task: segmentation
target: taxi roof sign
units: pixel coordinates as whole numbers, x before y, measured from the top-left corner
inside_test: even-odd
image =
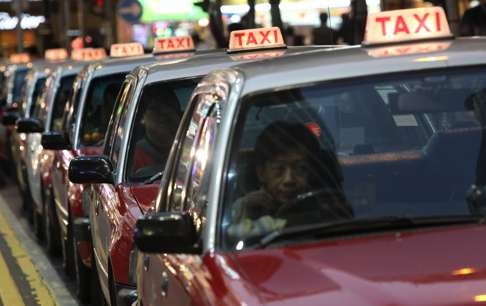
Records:
[[[440,7],[431,7],[427,8],[421,8],[387,11],[368,15],[365,37],[363,44],[367,46],[371,45],[406,42],[431,39],[448,38],[453,37],[448,24],[444,10]]]
[[[14,64],[26,63],[30,61],[31,59],[29,54],[27,53],[14,53],[9,56],[9,61]]]
[[[62,48],[57,48],[55,49],[49,49],[45,51],[45,55],[44,56],[46,60],[51,61],[59,61],[64,60],[68,58],[68,53],[66,49]]]
[[[231,31],[228,52],[230,53],[234,52],[255,50],[277,48],[285,48],[286,46],[280,28],[276,27],[272,27],[268,28],[262,28],[243,30]]]
[[[167,53],[171,52],[194,51],[195,49],[195,45],[192,37],[188,36],[182,36],[180,37],[160,38],[155,40],[154,45],[153,53],[156,54]]]
[[[113,57],[126,57],[143,55],[144,54],[144,50],[142,44],[137,42],[133,42],[135,43],[123,43],[115,44],[111,45],[110,52],[110,56]]]
[[[76,49],[72,50],[71,54],[71,58],[74,60],[83,61],[91,61],[98,60],[102,59],[106,57],[106,52],[104,48],[82,48],[80,49]]]

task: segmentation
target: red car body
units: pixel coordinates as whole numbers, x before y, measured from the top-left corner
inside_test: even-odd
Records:
[[[146,291],[139,293],[145,297],[153,297],[147,300],[158,301],[152,305],[171,305],[171,301],[178,305],[335,305],[455,305],[473,305],[486,299],[486,264],[484,260],[486,226],[471,225],[381,233],[309,243],[296,244],[292,246],[262,250],[250,250],[237,253],[209,253],[202,256],[182,255],[151,255],[155,263],[160,256],[171,281],[167,297],[162,300],[158,281],[148,284],[138,284]],[[152,274],[159,274],[150,281],[160,279],[161,271],[155,268]],[[142,264],[150,264],[146,256]]]
[[[133,232],[136,220],[145,214],[153,205],[158,192],[159,184],[157,183],[146,185],[119,185],[115,187],[108,185],[93,185],[94,191],[99,195],[100,199],[104,204],[104,214],[106,214],[108,223],[102,226],[107,226],[103,230],[110,233],[112,238],[108,245],[107,255],[110,257],[105,259],[110,263],[114,279],[123,286],[130,286],[128,275],[128,262],[133,243]]]
[[[101,147],[85,147],[80,149],[52,151],[53,153],[51,164],[52,168],[51,178],[52,182],[52,189],[54,193],[54,198],[56,202],[57,209],[56,209],[61,231],[61,238],[64,240],[68,239],[68,227],[69,219],[82,218],[88,213],[83,210],[83,201],[82,197],[83,191],[83,185],[75,184],[70,183],[68,177],[68,170],[70,161],[75,158],[81,156],[97,155],[101,153]],[[91,245],[90,241],[81,241],[80,250],[84,250],[79,254],[83,262],[89,267],[91,263]],[[45,174],[47,182],[49,182],[49,171]]]

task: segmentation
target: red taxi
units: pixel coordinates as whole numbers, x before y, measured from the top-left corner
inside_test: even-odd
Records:
[[[133,228],[137,219],[151,210],[157,194],[158,186],[172,142],[188,100],[199,79],[214,69],[227,67],[249,60],[244,57],[251,55],[252,59],[262,59],[289,53],[296,53],[310,48],[285,48],[271,41],[270,48],[280,47],[280,50],[265,50],[264,48],[232,54],[217,50],[197,53],[193,55],[185,53],[160,55],[173,59],[171,62],[141,66],[128,76],[120,94],[114,114],[109,126],[103,156],[78,158],[70,162],[69,177],[72,182],[93,184],[90,202],[90,223],[97,271],[106,300],[112,305],[128,304],[133,301],[133,290],[135,286],[135,267],[136,251],[133,246]],[[185,51],[187,46],[184,39],[178,42],[176,38],[159,40],[156,45],[170,50],[182,44]],[[279,42],[283,40],[279,32]]]
[[[482,254],[486,244],[486,171],[484,167],[486,147],[486,38],[451,39],[444,12],[439,8],[385,12],[369,16],[366,41],[363,46],[303,53],[260,62],[241,65],[211,73],[198,84],[181,123],[168,159],[154,211],[137,221],[134,239],[141,254],[137,258],[138,305],[427,305],[477,305],[486,301],[486,259]],[[397,48],[409,51],[397,53]]]
[[[52,130],[42,135],[42,143],[45,149],[54,150],[51,173],[52,183],[52,193],[58,225],[56,224],[57,233],[60,237],[64,268],[69,275],[75,276],[76,282],[76,293],[82,301],[87,302],[90,297],[91,265],[92,253],[87,212],[83,206],[83,186],[69,182],[67,176],[67,171],[70,161],[78,156],[95,155],[100,154],[104,138],[104,134],[112,112],[115,101],[126,74],[139,65],[154,61],[153,56],[144,56],[142,48],[128,52],[112,52],[109,59],[104,59],[106,55],[103,49],[86,48],[77,50],[72,56],[78,60],[89,61],[79,73],[73,85],[73,91],[69,100],[65,105],[61,121],[61,129]],[[115,46],[111,50],[118,50]]]

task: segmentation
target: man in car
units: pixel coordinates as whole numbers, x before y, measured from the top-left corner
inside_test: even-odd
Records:
[[[168,91],[161,93],[153,93],[153,97],[147,106],[141,117],[141,122],[136,125],[143,130],[143,137],[136,143],[132,173],[137,177],[149,176],[161,171],[169,154],[172,142],[166,140],[174,138],[178,128],[178,124],[182,116],[182,112],[180,108],[178,99],[172,91]],[[159,98],[166,101],[167,107],[161,107]]]
[[[329,149],[322,150],[318,139],[306,125],[299,123],[290,123],[282,121],[275,121],[264,129],[257,139],[255,147],[255,170],[261,188],[238,199],[234,204],[232,214],[232,224],[228,229],[229,236],[246,237],[261,235],[285,227],[343,219],[352,216],[352,210],[346,202],[342,186],[341,170],[334,151]]]

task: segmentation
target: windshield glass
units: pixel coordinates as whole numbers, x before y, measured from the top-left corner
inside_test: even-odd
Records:
[[[163,170],[183,113],[186,108],[192,93],[199,79],[193,79],[156,83],[144,87],[131,134],[129,149],[127,169],[127,178],[129,182],[141,182],[155,175]]]
[[[70,76],[66,76],[61,79],[59,88],[57,89],[52,110],[52,115],[51,126],[49,130],[61,132],[63,131],[63,116],[65,111],[65,107],[68,99],[71,95],[73,83],[76,76],[72,75]]]
[[[486,185],[486,155],[478,153],[486,148],[486,135],[483,128],[486,123],[486,73],[478,70],[443,70],[412,75],[377,77],[372,79],[302,87],[255,95],[246,100],[237,121],[237,128],[232,147],[224,200],[222,228],[223,240],[227,248],[234,248],[240,241],[263,236],[275,231],[298,226],[385,217],[420,218],[425,217],[464,216],[476,214],[466,200],[466,193],[472,184]]]
[[[92,81],[87,94],[83,115],[80,128],[80,135],[81,145],[86,146],[102,146],[106,130],[114,105],[117,96],[126,74],[124,73],[97,78]]]

